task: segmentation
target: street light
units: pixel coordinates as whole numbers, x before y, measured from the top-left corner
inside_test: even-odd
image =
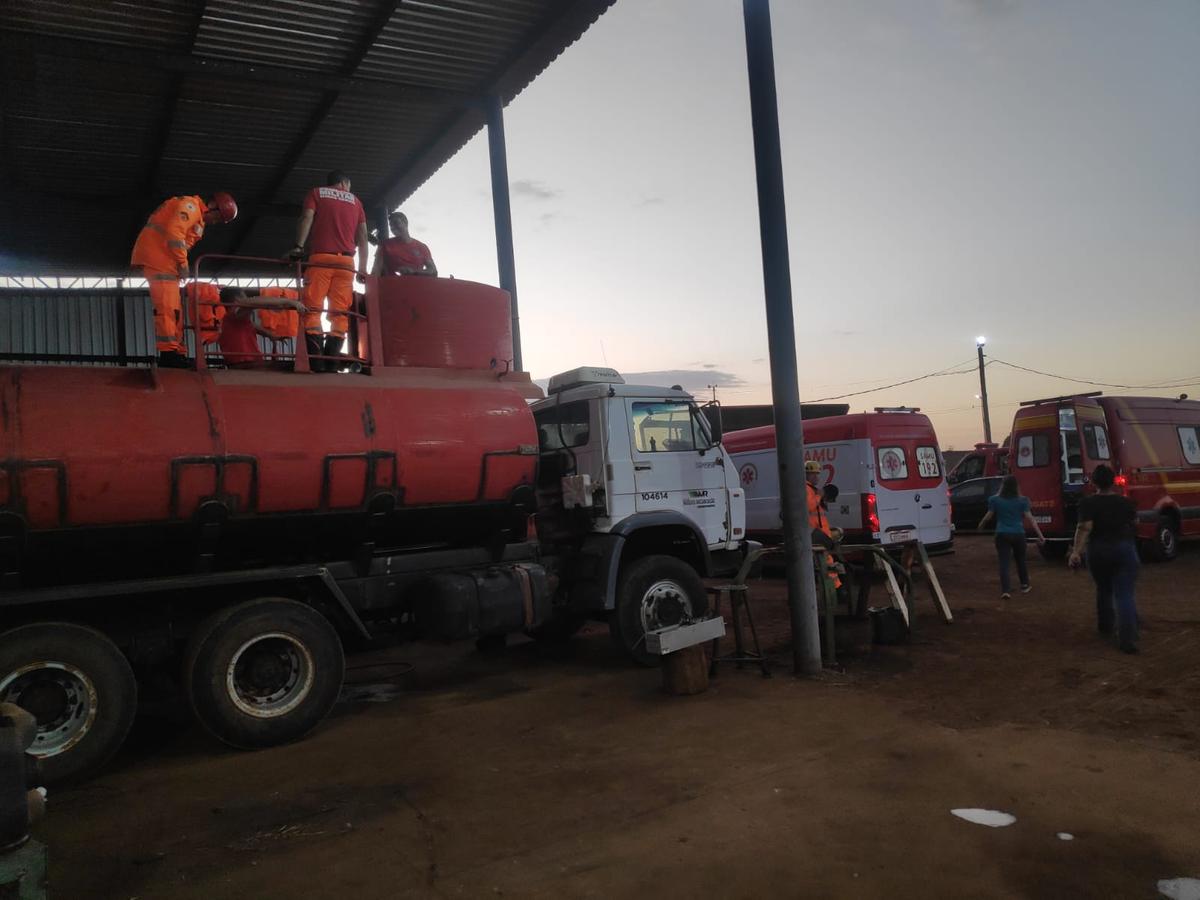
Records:
[[[992,440],[989,411],[988,407],[984,355],[984,347],[987,339],[983,336],[977,336],[976,340],[978,359],[978,365],[981,390],[979,395],[982,402],[982,409],[985,441],[990,444]]]

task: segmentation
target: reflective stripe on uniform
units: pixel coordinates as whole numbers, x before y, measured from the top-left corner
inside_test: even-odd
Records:
[[[148,222],[144,227],[152,230],[156,232],[165,236],[166,232],[164,228],[160,225],[156,223],[152,222]]]
[[[187,245],[185,241],[179,240],[167,240],[167,247],[174,248],[187,249]]]
[[[176,274],[156,274],[150,277],[152,280],[173,281],[178,281],[180,277]]]

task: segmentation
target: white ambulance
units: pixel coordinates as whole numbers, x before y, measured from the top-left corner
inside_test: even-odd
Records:
[[[879,543],[890,544],[919,539],[930,551],[948,548],[952,541],[950,506],[944,463],[933,426],[927,416],[912,408],[878,409],[874,412],[830,417],[804,421],[805,460],[817,460],[822,468],[819,486],[834,483],[840,491],[837,500],[829,506],[829,522],[846,531],[845,544]],[[769,540],[782,534],[774,425],[727,433],[722,440],[738,471],[746,496],[747,530],[750,536]]]

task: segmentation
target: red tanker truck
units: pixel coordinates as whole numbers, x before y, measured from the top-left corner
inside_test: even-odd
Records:
[[[626,385],[613,370],[582,368],[552,379],[547,398],[525,373],[510,371],[512,347],[507,293],[450,278],[369,279],[350,364],[340,373],[310,373],[300,340],[290,370],[234,370],[200,354],[193,370],[114,366],[0,363],[0,702],[18,703],[39,721],[35,746],[48,782],[81,776],[101,766],[125,740],[145,678],[183,672],[179,687],[200,724],[236,748],[258,748],[298,739],[325,717],[341,691],[345,647],[388,634],[439,639],[487,639],[521,631],[539,636],[567,636],[590,618],[606,618],[616,640],[640,663],[652,662],[643,642],[646,632],[703,618],[708,606],[701,577],[737,563],[745,525],[741,486],[715,431],[689,395],[678,389]]]

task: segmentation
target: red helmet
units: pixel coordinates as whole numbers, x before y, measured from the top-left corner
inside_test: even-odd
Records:
[[[205,219],[208,224],[228,223],[234,220],[238,213],[237,203],[230,193],[223,191],[218,191],[213,194],[205,214]]]

